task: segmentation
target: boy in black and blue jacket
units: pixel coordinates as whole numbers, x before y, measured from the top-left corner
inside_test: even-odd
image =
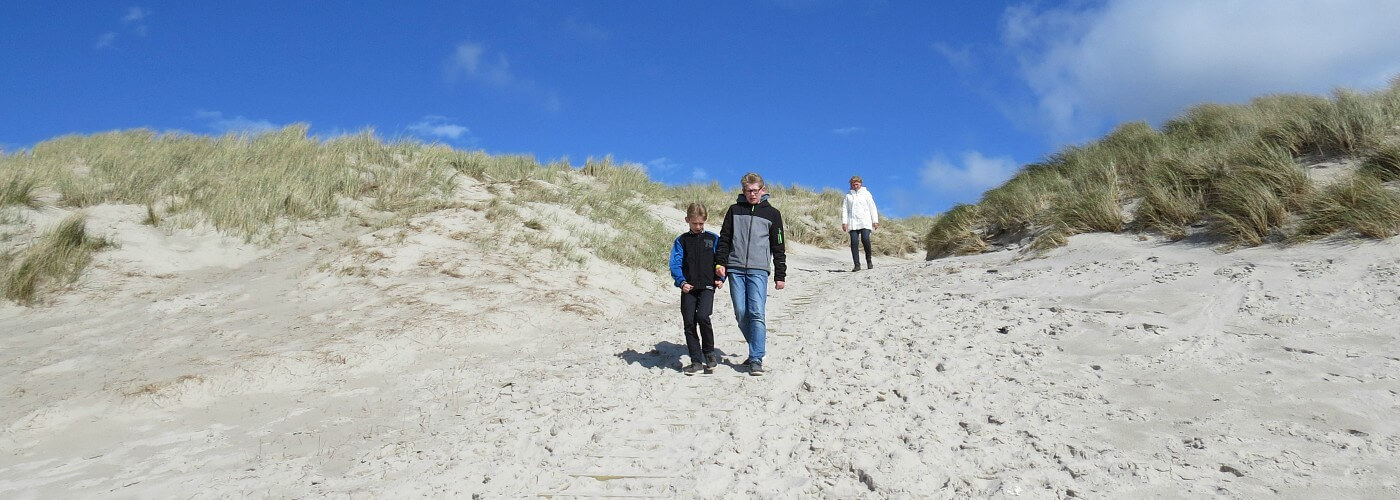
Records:
[[[719,236],[704,229],[708,210],[700,203],[691,203],[687,210],[686,221],[689,226],[689,231],[678,236],[674,241],[669,264],[674,284],[681,289],[681,311],[684,323],[684,334],[691,363],[682,369],[688,376],[699,372],[712,373],[719,360],[714,348],[714,336],[710,316],[712,311],[714,291],[722,287],[723,279],[717,272],[715,253]]]

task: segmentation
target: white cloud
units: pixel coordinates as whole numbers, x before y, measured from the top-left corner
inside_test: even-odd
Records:
[[[556,91],[546,88],[531,80],[517,77],[512,71],[509,59],[502,53],[490,53],[483,44],[469,42],[462,42],[457,45],[445,64],[448,81],[455,81],[462,78],[489,86],[513,91],[529,97],[547,110],[553,112],[561,109],[561,101]]]
[[[844,136],[848,136],[859,133],[864,132],[865,128],[852,126],[850,127],[845,127],[834,129],[833,128],[832,132],[838,135]]]
[[[702,168],[694,168],[691,172],[691,180],[695,182],[704,182],[710,180],[710,176],[706,170]]]
[[[503,54],[496,54],[494,58],[488,57],[484,45],[464,42],[457,45],[453,55],[449,62],[449,77],[465,76],[473,80],[496,86],[508,86],[515,81],[515,76],[511,73],[509,59]]]
[[[683,166],[665,157],[661,157],[649,161],[645,163],[647,171],[654,174],[669,173],[678,170]]]
[[[956,193],[979,192],[1002,184],[1018,171],[1019,165],[1009,157],[986,157],[981,152],[965,152],[960,159],[960,164],[951,162],[940,154],[926,162],[919,174],[922,185],[933,190],[945,193]]]
[[[140,23],[152,13],[148,10],[138,7],[129,7],[126,15],[121,18],[121,21],[125,24]]]
[[[426,116],[418,122],[408,126],[408,130],[420,135],[444,138],[455,140],[462,138],[464,136],[470,136],[470,131],[467,127],[448,122],[448,117],[432,115]]]
[[[940,55],[951,65],[955,68],[964,70],[972,66],[974,59],[972,50],[968,47],[957,47],[941,42],[936,42],[931,45],[931,49]]]
[[[104,49],[113,47],[118,36],[118,33],[114,32],[107,32],[98,37],[98,41],[95,43],[94,48],[99,49]]]
[[[226,117],[219,111],[198,110],[195,114],[196,119],[205,120],[208,128],[219,134],[237,133],[256,134],[278,130],[283,127],[266,120],[255,120],[246,118],[242,116]]]
[[[1037,120],[1058,140],[1078,140],[1099,134],[1108,126],[1122,121],[1145,120],[1157,123],[1202,102],[1240,102],[1264,94],[1286,92],[1324,93],[1338,87],[1362,89],[1379,88],[1400,71],[1400,43],[1395,43],[1395,26],[1400,26],[1400,2],[1368,0],[1333,0],[1322,4],[1304,0],[1107,0],[1086,8],[1067,7],[1038,10],[1035,3],[1007,9],[1002,21],[1002,42],[1019,63],[1019,76],[1035,96]]]
[[[120,19],[121,24],[132,34],[140,37],[144,37],[148,34],[148,29],[144,21],[151,13],[151,11],[138,7],[129,7],[126,12]],[[108,31],[99,36],[98,40],[95,44],[93,48],[100,49],[114,48],[119,35],[118,31]]]

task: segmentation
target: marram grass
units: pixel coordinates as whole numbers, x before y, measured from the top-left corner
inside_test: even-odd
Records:
[[[975,206],[959,206],[940,217],[923,239],[929,259],[991,247],[992,241],[1010,232],[1036,235],[1031,249],[1041,251],[1065,244],[1069,235],[1097,231],[1151,231],[1173,238],[1184,238],[1193,227],[1206,227],[1208,235],[1228,248],[1313,238],[1335,233],[1381,239],[1395,234],[1390,209],[1394,191],[1383,183],[1400,180],[1400,94],[1399,77],[1386,89],[1370,93],[1339,90],[1327,97],[1288,94],[1264,96],[1243,105],[1207,104],[1194,107],[1155,130],[1143,123],[1127,123],[1098,141],[1071,146],[1023,169],[1003,185],[988,191]],[[1357,178],[1317,193],[1302,166],[1322,159],[1362,159]],[[1123,207],[1132,207],[1126,218],[1122,214]]]
[[[17,253],[0,255],[0,292],[6,298],[25,305],[32,304],[46,292],[61,288],[75,282],[92,259],[94,253],[110,245],[107,240],[89,235],[86,230],[85,217],[80,211],[66,218],[32,244]]]

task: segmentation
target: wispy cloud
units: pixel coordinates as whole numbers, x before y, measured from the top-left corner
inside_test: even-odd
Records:
[[[929,47],[941,56],[951,65],[955,68],[963,70],[970,68],[973,64],[975,60],[973,52],[969,46],[956,47],[942,42],[936,42]]]
[[[147,35],[148,28],[144,20],[152,13],[149,10],[138,7],[129,7],[126,15],[123,16],[121,20],[123,24],[127,26],[133,34],[143,37]]]
[[[455,82],[464,79],[495,88],[516,92],[534,100],[547,110],[558,111],[562,106],[556,91],[546,88],[531,80],[518,77],[512,70],[509,59],[506,54],[498,52],[492,53],[482,44],[470,42],[463,42],[456,45],[452,54],[446,62],[446,71],[449,81]]]
[[[925,187],[941,193],[960,194],[977,193],[998,185],[1009,179],[1019,169],[1019,165],[1009,157],[988,157],[979,152],[965,152],[957,162],[950,161],[942,155],[938,155],[926,162],[919,172],[921,184]]]
[[[128,8],[125,14],[120,18],[120,22],[128,34],[144,37],[148,34],[148,28],[144,20],[151,15],[151,11],[140,7],[133,6]],[[108,31],[101,34],[94,45],[94,49],[104,49],[115,48],[121,33],[117,31]]]
[[[217,111],[197,110],[194,118],[204,121],[209,129],[218,134],[239,133],[256,134],[278,130],[281,126],[264,119],[260,120],[250,119],[241,116],[225,117],[222,112]]]
[[[849,136],[855,134],[864,132],[866,130],[862,127],[851,126],[849,127],[844,127],[840,128],[832,129],[832,133],[843,136]]]
[[[97,41],[94,45],[94,49],[102,49],[114,47],[116,41],[119,35],[117,32],[106,32],[99,36]]]
[[[470,129],[467,127],[450,122],[449,118],[443,116],[431,115],[423,117],[420,121],[408,126],[408,130],[418,135],[439,138],[454,140],[458,140],[464,137],[470,137]]]
[[[1331,0],[1323,7],[1303,0],[1181,0],[1170,2],[1143,0],[1110,0],[1088,3],[1072,2],[1069,7],[1041,9],[1036,2],[1006,9],[1001,28],[1002,44],[1017,61],[1019,79],[1028,87],[1035,101],[1034,119],[1058,140],[1078,140],[1099,134],[1108,126],[1121,121],[1142,120],[1160,122],[1195,104],[1206,102],[1239,102],[1261,94],[1284,92],[1322,93],[1337,87],[1378,88],[1400,71],[1400,44],[1394,43],[1394,27],[1400,24],[1400,2],[1379,2],[1372,0]],[[944,55],[955,63],[960,56],[952,50]]]
[[[702,168],[694,168],[691,172],[690,179],[694,182],[704,182],[710,180],[711,178],[706,170]]]
[[[128,8],[127,13],[120,20],[125,24],[141,24],[151,13],[150,11],[142,8],[133,6]]]
[[[673,161],[666,157],[661,157],[649,161],[645,163],[646,168],[649,173],[656,174],[668,174],[676,171],[682,168],[682,165]]]

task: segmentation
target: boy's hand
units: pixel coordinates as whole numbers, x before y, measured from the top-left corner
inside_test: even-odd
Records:
[[[785,288],[785,281],[775,281],[775,287],[777,290],[781,290]]]
[[[723,279],[726,275],[726,271],[724,265],[716,265],[716,274],[719,278]]]
[[[683,283],[681,286],[681,291],[684,293],[688,293],[695,288],[691,284],[687,283]]]
[[[848,226],[847,224],[841,224],[842,232],[847,232],[849,231]]]
[[[722,288],[723,282],[719,280],[715,280],[717,281],[714,281],[714,285],[717,290]]]

